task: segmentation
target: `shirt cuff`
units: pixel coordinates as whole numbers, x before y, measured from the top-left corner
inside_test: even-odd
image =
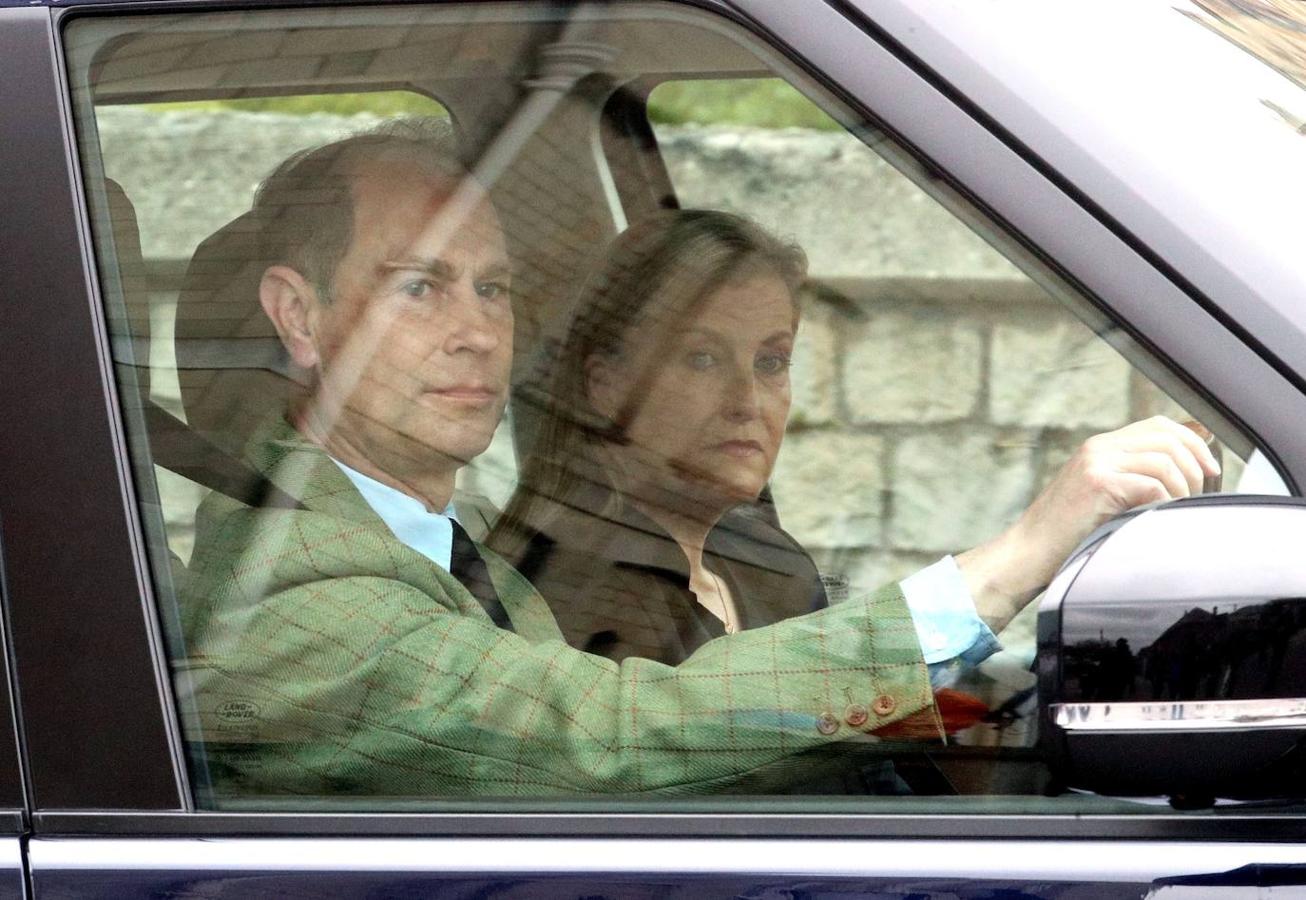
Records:
[[[909,608],[926,663],[930,665],[956,659],[968,665],[977,665],[1001,648],[1000,642],[978,614],[975,604],[955,559],[947,556],[902,581],[900,586]]]

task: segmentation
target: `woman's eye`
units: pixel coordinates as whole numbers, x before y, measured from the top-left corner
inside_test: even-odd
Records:
[[[686,362],[690,369],[697,371],[705,371],[716,365],[717,361],[716,356],[712,353],[708,351],[694,351],[687,354],[686,358]]]
[[[778,375],[788,370],[791,364],[790,357],[786,354],[775,353],[759,356],[755,362],[755,368],[761,375]]]

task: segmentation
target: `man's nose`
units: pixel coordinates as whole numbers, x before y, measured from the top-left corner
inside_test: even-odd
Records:
[[[450,300],[445,311],[449,319],[444,348],[447,353],[466,351],[477,353],[488,353],[498,348],[503,338],[499,320],[499,312],[491,308],[490,303],[478,294],[474,285],[458,283],[450,291]]]

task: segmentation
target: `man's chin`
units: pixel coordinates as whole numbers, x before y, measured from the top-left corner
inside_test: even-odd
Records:
[[[455,442],[436,447],[430,447],[433,451],[445,459],[454,463],[460,467],[471,464],[488,449],[492,435],[483,439],[479,438],[461,442]]]
[[[404,442],[409,448],[406,455],[416,459],[429,459],[432,465],[444,466],[451,463],[461,467],[470,463],[487,450],[497,429],[486,424],[470,425],[466,423],[448,423],[441,426],[409,430],[403,433]]]

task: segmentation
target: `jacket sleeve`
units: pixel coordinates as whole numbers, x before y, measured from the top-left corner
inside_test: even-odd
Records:
[[[357,795],[407,797],[717,790],[802,752],[839,740],[868,740],[876,729],[914,717],[933,723],[932,696],[909,614],[897,587],[774,625],[712,641],[677,668],[638,658],[618,663],[576,650],[547,635],[533,639],[497,628],[458,582],[436,567],[399,557],[408,549],[372,529],[320,534],[301,524],[224,562],[202,561],[190,582],[195,604],[207,611],[187,628],[188,648],[177,679],[190,740],[203,742],[218,795]],[[538,613],[545,605],[514,572],[517,607]],[[387,574],[360,575],[369,565]]]

